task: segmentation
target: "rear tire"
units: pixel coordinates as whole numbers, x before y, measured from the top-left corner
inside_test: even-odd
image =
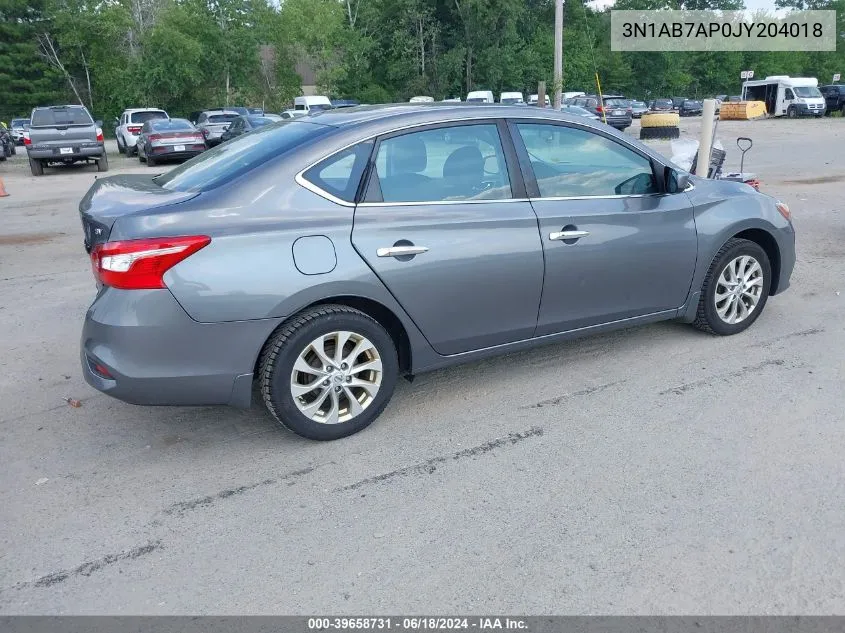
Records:
[[[304,310],[290,319],[277,330],[265,345],[260,357],[257,378],[264,403],[271,415],[287,429],[304,437],[316,440],[334,440],[351,435],[369,426],[383,411],[392,395],[399,372],[397,352],[391,336],[377,321],[362,312],[343,305],[324,305]]]
[[[718,251],[703,282],[694,327],[712,334],[726,336],[738,333],[748,328],[760,315],[766,304],[771,284],[771,266],[765,250],[758,244],[745,239],[731,238]],[[732,278],[740,281],[746,277],[749,281],[737,284],[739,288],[734,292]]]
[[[102,155],[97,161],[97,166],[98,172],[107,172],[109,168],[108,160],[107,155],[104,150],[104,152]]]
[[[29,160],[31,171],[33,176],[42,176],[44,172],[44,167],[43,163],[39,160],[30,158]]]
[[[126,146],[121,144],[121,136],[117,135],[116,139],[117,147],[119,154],[127,154],[128,156],[128,148],[126,148]]]

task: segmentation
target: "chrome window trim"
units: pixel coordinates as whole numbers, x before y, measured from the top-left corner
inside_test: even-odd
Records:
[[[525,121],[525,117],[511,116],[500,116],[496,117],[476,115],[469,117],[453,118],[432,122],[410,124],[375,133],[352,142],[328,154],[309,164],[295,175],[295,182],[304,188],[329,201],[348,208],[363,207],[379,207],[402,206],[470,204],[545,201],[582,200],[591,199],[613,199],[665,195],[661,193],[649,194],[563,197],[511,198],[492,200],[423,201],[405,202],[356,203],[343,200],[324,190],[306,179],[303,174],[316,165],[358,144],[383,136],[418,127],[435,126],[447,123],[459,123],[469,121],[490,121],[494,124],[499,120],[517,119]],[[595,132],[595,128],[577,121],[564,121],[559,122],[587,131]],[[530,117],[531,121],[550,122],[559,120],[537,117]],[[627,148],[642,156],[633,146]],[[619,144],[628,146],[622,139]]]

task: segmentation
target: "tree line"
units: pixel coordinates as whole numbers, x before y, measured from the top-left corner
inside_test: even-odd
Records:
[[[313,69],[321,93],[371,103],[405,101],[413,95],[429,95],[439,99],[462,96],[474,89],[535,91],[540,80],[552,89],[554,0],[0,0],[0,120],[28,114],[33,106],[69,102],[84,103],[98,118],[109,119],[131,106],[158,106],[181,116],[201,108],[245,104],[279,112],[302,90],[297,66]],[[838,9],[838,44],[836,52],[750,52],[626,53],[610,51],[610,13],[578,0],[565,0],[563,90],[594,91],[597,71],[604,90],[641,98],[676,96],[701,97],[740,92],[739,71],[753,68],[757,77],[773,74],[816,76],[825,84],[845,66],[845,0],[776,0],[785,9]],[[616,0],[616,9],[742,9],[744,0]]]

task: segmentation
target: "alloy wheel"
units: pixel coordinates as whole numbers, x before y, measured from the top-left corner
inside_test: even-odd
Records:
[[[379,391],[382,381],[382,360],[377,348],[368,338],[351,331],[335,331],[323,335],[310,342],[299,355],[294,365],[290,380],[291,395],[299,411],[309,419],[322,424],[335,424],[347,422],[360,414],[372,403]]]
[[[754,257],[747,255],[742,255],[730,261],[720,274],[716,285],[714,298],[716,311],[718,315],[725,323],[732,324],[740,323],[750,316],[757,306],[762,296],[764,280],[763,270],[760,264]]]

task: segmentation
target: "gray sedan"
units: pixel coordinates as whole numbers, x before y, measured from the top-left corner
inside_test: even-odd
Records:
[[[82,371],[91,386],[136,405],[250,405],[254,385],[271,414],[284,426],[308,438],[328,441],[365,429],[387,405],[399,377],[583,335],[668,319],[683,321],[712,334],[729,335],[743,331],[759,317],[769,297],[787,289],[795,260],[794,233],[788,207],[744,184],[693,178],[641,143],[596,122],[543,109],[442,106],[435,108],[403,106],[334,111],[269,125],[210,150],[163,175],[123,175],[98,179],[79,206],[99,291],[85,318],[81,344]]]

